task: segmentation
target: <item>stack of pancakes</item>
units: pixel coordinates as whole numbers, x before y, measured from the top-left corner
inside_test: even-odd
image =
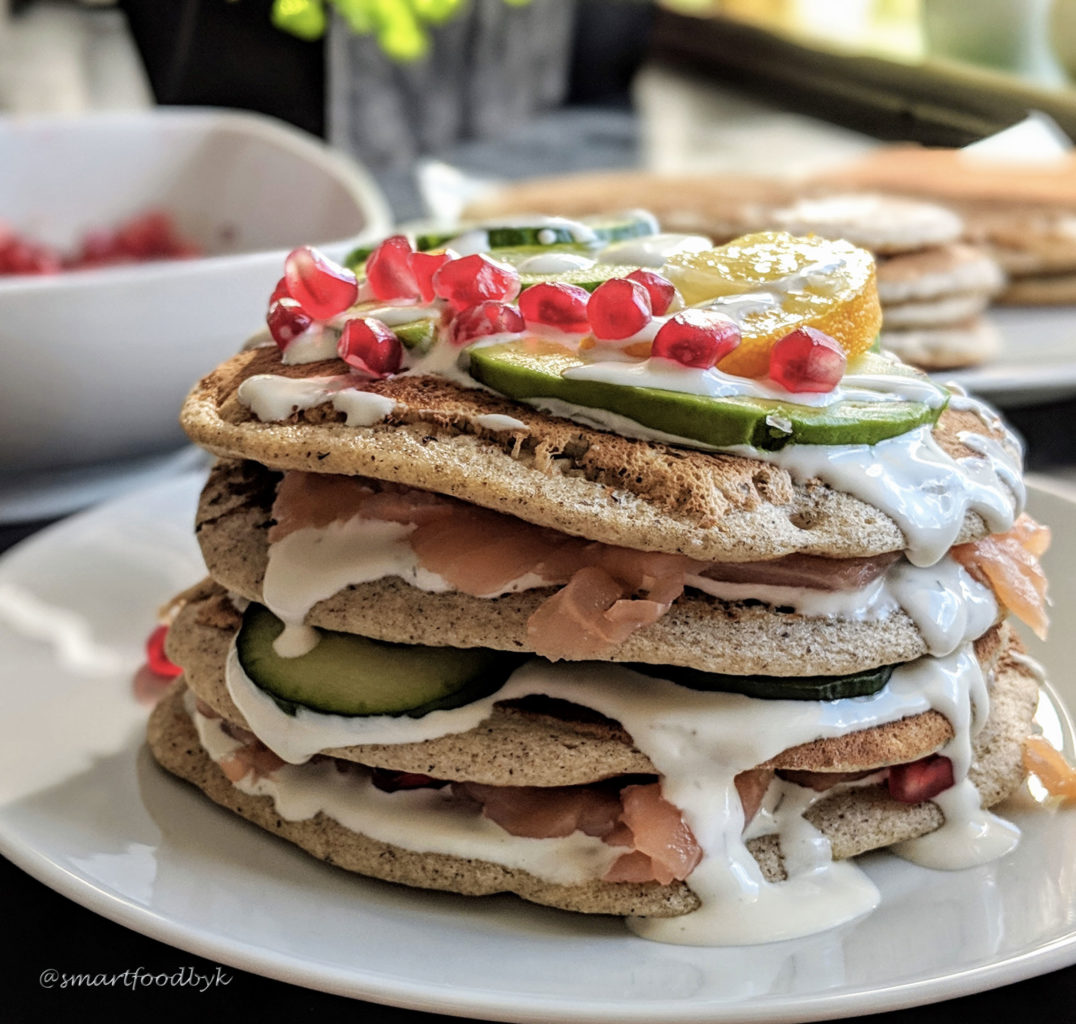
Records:
[[[1042,163],[1020,159],[1000,160],[952,149],[931,149],[915,146],[886,146],[811,184],[824,190],[842,189],[879,190],[942,204],[960,215],[965,225],[964,240],[989,252],[1007,274],[1007,284],[997,301],[1018,305],[1051,305],[1076,303],[1076,156],[1070,153]]]
[[[1020,755],[1038,696],[1038,678],[989,587],[951,562],[946,549],[1004,532],[1020,513],[1019,446],[995,417],[970,400],[955,401],[913,446],[939,466],[931,480],[902,473],[893,460],[914,457],[896,438],[869,472],[896,501],[858,497],[818,460],[695,450],[664,440],[641,440],[551,414],[433,371],[366,380],[335,359],[287,364],[273,344],[248,348],[200,381],[184,405],[183,425],[193,440],[219,457],[198,506],[197,533],[211,578],[176,599],[167,650],[184,675],[151,717],[148,740],[157,761],[216,801],[331,864],[378,879],[472,895],[506,891],[554,908],[635,917],[643,933],[679,940],[662,922],[705,920],[710,941],[753,941],[803,933],[867,909],[869,885],[839,876],[811,898],[803,881],[829,877],[830,862],[933,834],[935,847],[901,847],[932,862],[973,862],[953,834],[971,819],[1002,827],[981,809],[1003,801],[1025,778]],[[709,564],[706,580],[694,575],[655,620],[606,634],[540,635],[535,618],[563,588],[532,574],[492,595],[469,593],[387,556],[392,541],[371,541],[345,513],[317,510],[285,537],[283,493],[321,493],[321,485],[442,507],[480,522],[489,548],[519,531],[555,547],[589,541],[588,549],[631,558],[639,552]],[[400,644],[494,649],[522,661],[501,689],[466,706],[413,718],[376,715],[365,721],[273,704],[237,668],[233,639],[251,601],[315,627]],[[787,700],[697,689],[704,674],[791,681],[854,674],[894,665],[889,682],[876,697]],[[893,790],[900,764],[930,765],[949,758],[961,799],[911,800]],[[668,870],[628,806],[642,792],[661,795],[655,813],[675,818],[671,834],[694,855]],[[591,798],[614,813],[615,829],[533,825],[545,798]],[[755,906],[786,890],[809,911],[756,920]],[[522,827],[493,811],[498,798],[530,805]],[[470,537],[459,559],[478,563],[483,541]],[[282,611],[273,595],[307,595]],[[819,572],[852,578],[850,583],[817,583]],[[660,602],[648,577],[641,598]]]
[[[888,178],[872,192],[844,191],[834,185],[721,175],[681,177],[637,172],[613,172],[535,179],[503,187],[472,202],[467,214],[482,217],[557,209],[572,216],[644,205],[652,209],[667,231],[702,234],[719,244],[749,232],[774,229],[849,241],[874,253],[878,263],[878,292],[883,312],[882,346],[905,362],[931,372],[980,365],[997,354],[1002,339],[984,312],[1006,287],[1006,276],[986,236],[972,238],[964,219],[944,203],[902,196],[897,180]]]

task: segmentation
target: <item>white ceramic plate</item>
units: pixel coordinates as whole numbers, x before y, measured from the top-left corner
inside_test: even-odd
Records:
[[[994,307],[987,314],[1000,331],[1002,341],[1000,353],[987,364],[970,370],[940,374],[940,379],[957,381],[970,392],[981,396],[1002,407],[1019,407],[1063,399],[1076,394],[1076,306],[1053,307]]]
[[[792,1022],[881,1011],[952,997],[1012,982],[1076,962],[1076,813],[1017,806],[1009,814],[1025,831],[1018,851],[996,864],[953,874],[917,868],[884,853],[865,858],[865,867],[882,891],[883,906],[863,920],[805,939],[747,948],[707,949],[659,945],[631,936],[616,920],[596,920],[529,906],[507,896],[476,900],[397,888],[330,869],[205,801],[201,794],[157,770],[141,741],[147,709],[133,697],[132,681],[157,605],[201,575],[191,525],[199,477],[190,475],[75,517],[17,547],[0,560],[0,663],[8,682],[0,728],[0,851],[40,880],[90,909],[141,932],[218,962],[317,989],[430,1011],[512,1021]],[[1058,571],[1076,565],[1076,491],[1034,489],[1033,510],[1054,527],[1055,640],[1039,652],[1071,706],[1076,707],[1076,684],[1064,670],[1076,659],[1076,573]],[[1047,716],[1047,727],[1072,747],[1068,718]]]

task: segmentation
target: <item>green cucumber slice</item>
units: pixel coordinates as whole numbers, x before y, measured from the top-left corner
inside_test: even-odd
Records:
[[[592,292],[603,283],[612,279],[625,277],[640,268],[636,265],[620,265],[596,263],[594,266],[551,273],[520,273],[521,290],[539,283],[556,282],[576,285]]]
[[[676,666],[633,665],[631,667],[643,674],[666,679],[684,687],[698,691],[736,693],[755,698],[777,700],[828,701],[872,695],[881,690],[888,682],[895,666],[887,665],[844,676],[814,676],[792,677],[760,676],[739,676],[708,672]]]
[[[272,647],[284,624],[264,606],[252,603],[246,610],[236,640],[238,659],[247,676],[291,715],[301,706],[317,712],[350,716],[383,715],[419,717],[436,710],[462,706],[495,692],[522,659],[516,655],[482,649],[438,648],[389,643],[340,632],[318,629],[319,642],[310,652],[295,658],[280,657]]]
[[[496,391],[519,400],[548,398],[624,416],[648,428],[718,448],[747,445],[764,450],[777,450],[789,443],[831,445],[859,443],[872,444],[936,421],[942,410],[919,401],[843,401],[821,409],[782,401],[749,397],[716,397],[564,377],[564,370],[584,364],[576,352],[552,343],[529,339],[470,349],[468,371],[472,377]]]
[[[504,250],[559,248],[583,252],[601,247],[609,243],[656,233],[659,227],[652,214],[643,210],[631,210],[624,213],[590,216],[560,223],[555,218],[543,223],[540,217],[527,224],[520,218],[513,222],[498,223],[494,220],[414,231],[413,238],[415,248],[420,251],[430,251],[442,248],[457,237],[473,232],[484,232],[491,255],[501,257]],[[343,262],[354,272],[361,275],[363,266],[377,245],[364,245],[352,249]],[[581,238],[572,225],[582,224],[592,236],[591,240]]]

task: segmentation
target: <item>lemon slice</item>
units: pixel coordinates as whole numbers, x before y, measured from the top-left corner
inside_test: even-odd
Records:
[[[718,248],[673,256],[663,265],[662,272],[679,289],[688,305],[705,305],[727,312],[741,326],[742,344],[719,363],[720,369],[736,375],[758,377],[767,374],[770,350],[776,341],[799,326],[813,326],[835,338],[850,358],[868,351],[881,328],[881,310],[878,300],[873,257],[868,252],[844,241],[827,240],[816,236],[798,237],[783,232],[762,232],[745,236]]]

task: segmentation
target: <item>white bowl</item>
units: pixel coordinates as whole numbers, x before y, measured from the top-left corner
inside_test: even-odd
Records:
[[[286,252],[301,244],[314,244],[340,259],[352,245],[387,234],[392,226],[387,204],[366,171],[304,134],[269,118],[243,113],[176,108],[72,118],[0,118],[0,218],[23,235],[71,250],[87,229],[112,227],[150,208],[168,211],[182,234],[200,245],[204,258],[137,264],[43,276],[0,276],[0,470],[19,471],[112,461],[176,447],[183,441],[176,414],[193,383],[239,348],[246,337],[263,327],[267,299],[282,272]]]

